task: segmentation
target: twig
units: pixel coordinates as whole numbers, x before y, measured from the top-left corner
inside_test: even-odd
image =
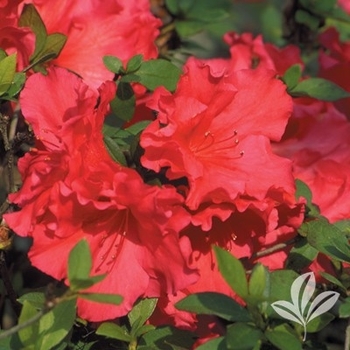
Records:
[[[294,238],[290,240],[283,243],[279,243],[271,247],[258,252],[252,255],[252,259],[254,259],[269,255],[278,251],[282,250],[288,246],[294,244],[296,241],[296,239]]]
[[[5,331],[0,334],[0,340],[10,336],[27,327],[39,320],[48,310],[44,309],[42,309],[35,315],[31,318],[24,322],[13,327],[8,330]]]
[[[15,291],[13,288],[8,272],[6,264],[5,255],[4,251],[0,251],[0,272],[7,294],[12,305],[13,309],[18,317],[20,314],[21,309],[21,305],[17,302],[17,296]]]

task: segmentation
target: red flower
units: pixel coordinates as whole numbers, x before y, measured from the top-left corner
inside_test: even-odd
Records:
[[[138,174],[132,169],[122,167],[111,159],[104,146],[101,130],[104,117],[108,109],[108,104],[115,94],[115,83],[107,82],[100,89],[100,95],[86,85],[76,76],[62,69],[52,68],[47,76],[36,74],[28,79],[20,100],[24,116],[32,126],[38,140],[35,148],[18,161],[23,180],[23,186],[19,192],[11,195],[9,199],[23,208],[18,212],[5,215],[6,221],[13,230],[23,236],[34,237],[29,256],[34,266],[58,279],[65,279],[68,253],[80,239],[86,238],[90,245],[93,258],[93,274],[108,273],[107,277],[90,290],[100,292],[121,294],[124,298],[123,305],[113,307],[80,300],[78,304],[78,312],[81,317],[93,321],[109,319],[126,314],[138,297],[159,296],[161,292],[172,293],[197,280],[196,270],[189,268],[188,259],[191,252],[186,236],[179,240],[179,231],[189,223],[189,216],[182,207],[183,198],[171,187],[162,187],[146,185]],[[45,99],[40,98],[44,92]]]
[[[190,210],[197,210],[202,203],[212,203],[235,202],[241,195],[257,199],[263,199],[270,188],[282,188],[291,194],[294,190],[290,169],[290,162],[274,155],[270,147],[270,140],[279,140],[283,132],[292,108],[291,99],[286,93],[284,85],[274,77],[274,72],[265,70],[240,70],[228,76],[213,76],[208,65],[191,58],[186,65],[184,74],[180,80],[177,90],[173,96],[163,90],[159,90],[151,107],[159,112],[158,119],[150,124],[143,132],[140,143],[146,152],[141,160],[144,166],[158,172],[163,167],[168,167],[166,174],[169,179],[187,177],[189,188],[186,203]]]
[[[66,1],[56,0],[50,1],[32,0],[43,20],[49,33],[59,32],[67,35],[67,42],[60,54],[52,63],[73,71],[82,76],[87,84],[96,88],[104,81],[113,78],[114,74],[105,68],[102,59],[104,55],[114,55],[126,62],[136,54],[142,54],[145,59],[155,58],[158,54],[154,41],[158,34],[161,21],[157,19],[151,14],[149,0],[131,0],[83,1]]]
[[[8,55],[15,53],[17,53],[17,66],[18,72],[29,65],[29,57],[34,51],[35,44],[34,35],[28,28],[18,27],[18,18],[17,7],[20,0],[16,0],[12,1],[0,1],[0,48],[6,51]]]
[[[343,43],[340,41],[339,34],[335,28],[329,28],[320,35],[319,40],[321,44],[325,49],[326,51],[320,53],[319,59],[320,67],[320,76],[331,81],[332,81],[348,91],[350,90],[350,69],[349,71],[350,63],[350,42],[348,41]],[[350,119],[350,98],[345,98],[334,102],[334,105]]]
[[[293,172],[295,177],[305,182],[311,189],[313,196],[313,202],[318,205],[323,215],[333,222],[349,218],[350,208],[350,161],[350,141],[349,137],[350,131],[350,124],[345,117],[334,108],[333,104],[316,101],[312,103],[307,99],[308,105],[302,101],[295,104],[295,112],[289,123],[283,141],[273,146],[276,153],[289,158],[293,161]]]

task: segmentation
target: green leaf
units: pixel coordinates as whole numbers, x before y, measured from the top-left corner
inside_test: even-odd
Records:
[[[321,23],[321,19],[311,14],[306,11],[302,10],[297,10],[295,14],[295,19],[297,23],[303,24],[309,27],[311,30],[316,31],[319,27]]]
[[[281,350],[302,350],[302,344],[296,335],[290,327],[284,323],[283,325],[278,326],[271,330],[269,329],[265,331],[265,335],[269,342]]]
[[[306,222],[301,226],[299,230],[304,234],[305,234],[310,245],[317,249],[319,251],[337,260],[345,262],[350,262],[350,246],[347,238],[345,234],[334,225],[330,224],[326,219],[319,219],[307,222]]]
[[[346,293],[347,292],[346,288],[342,283],[342,282],[338,280],[338,279],[331,275],[325,272],[321,272],[321,271],[319,272],[321,276],[333,284],[338,287],[344,292]]]
[[[17,57],[16,53],[6,57],[0,61],[0,95],[4,94],[10,87],[13,82],[15,76],[16,68]]]
[[[30,27],[34,33],[36,38],[35,43],[35,50],[31,57],[35,57],[44,47],[46,42],[47,34],[45,25],[35,7],[31,4],[25,4],[18,23],[20,27]]]
[[[290,90],[290,94],[295,97],[302,96],[307,96],[326,101],[335,101],[344,98],[350,97],[350,93],[346,91],[336,84],[332,82],[322,78],[310,78],[297,84],[297,86]]]
[[[137,74],[140,78],[139,82],[147,88],[152,91],[159,86],[164,86],[167,90],[171,91],[175,91],[181,72],[181,70],[170,62],[162,59],[155,60],[151,60],[143,62],[137,72]]]
[[[218,337],[208,341],[202,345],[199,346],[195,349],[200,350],[214,350],[212,349],[219,350],[226,350],[226,338],[224,337]]]
[[[45,301],[46,301],[45,294],[41,292],[32,292],[25,294],[18,298],[17,300],[22,304],[24,304],[24,300],[28,302],[37,309],[41,309],[44,305]]]
[[[50,350],[56,345],[60,343],[67,335],[73,327],[76,315],[76,299],[72,299],[70,300],[62,301],[40,319],[39,330],[39,336],[37,340],[36,348],[42,350]]]
[[[148,324],[144,325],[138,328],[138,329],[135,333],[135,337],[139,337],[142,336],[142,335],[147,333],[156,329],[156,327],[152,325]]]
[[[114,294],[94,293],[79,293],[77,297],[100,303],[104,303],[118,305],[123,301],[123,297],[119,295]]]
[[[330,312],[326,312],[311,320],[307,325],[307,332],[310,333],[314,333],[318,332],[324,328],[326,326],[333,320],[334,320],[335,316],[333,316]]]
[[[342,318],[349,318],[350,316],[350,297],[348,297],[343,301],[345,302],[341,304],[339,308],[339,317]]]
[[[4,50],[0,48],[0,61],[7,57],[8,56],[6,52],[5,50],[4,52]]]
[[[137,350],[160,350],[158,349],[167,350],[173,350],[174,346],[180,347],[187,349],[191,349],[195,341],[193,332],[182,330],[169,326],[161,326],[152,331],[148,332],[141,337],[138,343]]]
[[[18,333],[19,338],[23,346],[28,346],[36,343],[36,339],[37,341],[39,327],[39,323],[38,321],[34,323],[33,323],[27,327],[21,329]],[[19,319],[18,324],[22,324],[29,320],[37,314],[38,312],[35,306],[31,305],[31,302],[24,300],[23,305]]]
[[[300,64],[294,64],[296,65],[292,65],[284,74],[282,78],[282,80],[287,86],[287,87],[289,90],[294,88],[298,83],[298,82],[301,77],[301,68]]]
[[[146,120],[135,123],[124,130],[135,136],[145,129],[151,122],[152,121]]]
[[[119,58],[112,56],[108,55],[103,57],[103,62],[107,69],[112,72],[118,74],[120,74],[122,71],[123,67],[123,63]]]
[[[269,272],[266,267],[259,263],[253,267],[252,273],[249,280],[249,303],[254,303],[260,302],[265,300],[269,297],[270,285],[269,276]]]
[[[105,322],[100,325],[96,331],[96,334],[99,335],[105,336],[114,339],[116,339],[127,342],[130,342],[132,339],[130,335],[127,330],[116,324],[109,322]]]
[[[127,162],[124,154],[119,145],[110,137],[105,135],[103,139],[104,139],[104,143],[110,155],[115,161],[124,166],[127,166]]]
[[[242,264],[238,259],[233,256],[228,252],[220,247],[215,246],[213,247],[215,254],[216,258],[218,262],[219,269],[223,277],[232,289],[237,294],[244,299],[248,296],[248,285],[245,270]]]
[[[312,202],[312,194],[310,189],[307,184],[302,181],[298,179],[295,180],[296,187],[296,191],[295,196],[298,201],[300,197],[304,197],[306,199],[307,203],[306,203],[308,211],[308,216],[317,217],[321,216],[320,215],[319,210]]]
[[[140,67],[142,63],[143,59],[143,55],[141,54],[140,54],[132,57],[128,62],[126,68],[126,72],[128,73],[132,73],[138,70]]]
[[[31,58],[31,63],[35,60],[41,60],[45,58],[45,61],[57,57],[63,48],[67,40],[67,36],[63,34],[59,33],[53,33],[48,36],[46,40],[45,44],[42,50],[36,55]]]
[[[286,264],[287,269],[291,269],[299,272],[300,271],[311,264],[316,258],[318,254],[318,250],[309,244],[306,238],[302,237],[301,239],[294,244],[293,248],[289,252]]]
[[[171,13],[174,15],[180,14],[178,13],[180,12],[179,1],[177,0],[165,0],[165,3],[166,7],[169,11]]]
[[[250,350],[256,346],[263,338],[263,334],[260,329],[257,328],[252,325],[245,323],[235,323],[227,327],[226,342],[227,340],[227,349],[242,350]]]
[[[199,314],[215,315],[229,321],[236,322],[234,321],[247,322],[251,321],[251,317],[247,310],[240,305],[233,299],[223,294],[218,293],[214,292],[203,292],[190,295],[176,303],[175,306],[177,309]]]
[[[299,277],[299,274],[294,271],[290,270],[278,270],[270,272],[270,284],[271,288],[270,290],[271,302],[282,300],[290,300],[291,287],[295,279]],[[270,305],[267,310],[268,315],[277,315]]]
[[[73,291],[78,291],[86,289],[98,283],[103,280],[106,276],[106,274],[102,274],[104,275],[100,275],[92,276],[87,278],[81,279],[74,279],[70,281],[70,289]]]
[[[13,80],[10,87],[9,87],[4,96],[8,97],[8,99],[12,99],[17,95],[18,95],[20,91],[21,91],[26,80],[26,74],[21,72],[17,73],[15,73]]]
[[[133,325],[137,320],[140,326],[142,326],[149,318],[152,315],[155,308],[157,304],[158,299],[156,298],[146,298],[140,300],[134,305],[132,310],[129,312],[128,317],[130,324],[131,325]]]
[[[136,103],[136,99],[132,88],[130,84],[125,82],[120,82],[118,85],[116,97],[111,101],[111,107],[114,114],[120,119],[125,121],[129,121],[133,118]]]
[[[69,255],[68,262],[68,279],[71,286],[74,290],[74,285],[72,285],[74,280],[82,280],[89,279],[90,273],[92,266],[92,262],[90,250],[89,245],[85,238],[77,243],[71,251]]]

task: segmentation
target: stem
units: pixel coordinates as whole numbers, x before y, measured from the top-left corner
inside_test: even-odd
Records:
[[[9,274],[7,269],[5,257],[5,254],[2,250],[0,253],[0,272],[7,294],[12,305],[13,309],[18,317],[20,313],[21,309],[21,305],[17,302],[17,296],[15,291],[10,280]]]
[[[24,322],[13,327],[8,330],[1,333],[0,336],[0,340],[12,335],[25,328],[29,326],[39,320],[45,313],[49,311],[50,310],[41,309],[36,315]]]
[[[306,340],[307,334],[307,329],[306,328],[307,324],[305,323],[303,324],[304,330],[303,342],[307,341]]]
[[[137,348],[137,342],[134,338],[129,344],[128,346],[128,350],[136,350]]]
[[[278,251],[282,250],[288,246],[294,244],[296,241],[296,239],[294,238],[290,240],[283,243],[279,243],[269,248],[263,250],[252,255],[253,260],[254,259],[269,255]]]

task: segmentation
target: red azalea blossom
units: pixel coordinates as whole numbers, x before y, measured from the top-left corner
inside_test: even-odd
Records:
[[[321,51],[319,56],[320,70],[319,75],[328,80],[332,81],[348,91],[350,90],[350,72],[349,68],[350,62],[350,41],[342,43],[340,40],[339,34],[335,28],[329,28],[321,34],[319,38],[320,43],[327,51]],[[344,114],[350,119],[350,98],[345,98],[334,102],[334,105]]]
[[[102,127],[104,117],[108,109],[108,103],[115,95],[115,83],[107,82],[100,89],[100,95],[83,83],[80,78],[62,69],[49,69],[49,76],[35,74],[29,78],[21,96],[21,104],[24,116],[32,126],[37,138],[36,148],[19,160],[19,168],[23,178],[23,186],[20,191],[11,195],[9,199],[23,208],[18,212],[5,215],[6,222],[19,235],[32,237],[34,242],[28,255],[34,266],[57,279],[65,279],[67,275],[67,263],[68,253],[79,240],[86,238],[91,248],[93,259],[92,274],[107,273],[107,277],[100,283],[92,287],[91,291],[120,294],[125,298],[121,306],[100,305],[84,300],[78,300],[78,314],[89,321],[99,321],[126,315],[138,297],[155,297],[165,292],[173,293],[198,279],[195,270],[190,268],[188,260],[191,250],[186,237],[179,239],[179,231],[189,223],[189,216],[182,207],[183,198],[171,187],[162,187],[146,185],[138,174],[132,169],[122,167],[111,159],[103,144]],[[45,101],[37,97],[45,91]]]
[[[57,32],[67,35],[67,41],[58,58],[54,59],[52,63],[75,72],[84,78],[85,82],[91,86],[97,88],[106,80],[113,78],[114,74],[106,69],[102,60],[103,56],[108,55],[117,56],[125,63],[136,54],[142,54],[145,59],[156,58],[157,50],[154,40],[158,35],[161,22],[151,14],[149,0],[109,0],[101,2],[96,0],[87,1],[81,0],[72,2],[57,0],[50,1],[32,0],[47,28],[49,34]]]
[[[273,146],[276,153],[289,158],[293,161],[293,172],[295,177],[305,182],[311,189],[313,196],[313,202],[318,205],[323,215],[333,222],[349,218],[350,206],[350,199],[348,195],[350,188],[350,161],[349,145],[350,124],[345,117],[334,108],[333,104],[306,100],[307,105],[302,100],[295,104],[295,114],[290,120],[283,140]]]
[[[180,80],[177,90],[173,96],[165,91],[159,91],[151,107],[159,112],[158,119],[149,125],[143,132],[140,142],[145,151],[142,161],[143,165],[158,172],[163,167],[169,167],[166,174],[171,179],[186,177],[189,183],[189,191],[185,204],[192,210],[197,210],[201,203],[208,202],[218,203],[235,201],[241,196],[247,196],[258,199],[263,199],[270,187],[283,188],[291,194],[294,190],[290,170],[290,164],[287,160],[273,155],[270,146],[270,140],[279,140],[283,132],[292,108],[291,99],[286,93],[284,85],[274,77],[274,72],[266,70],[240,70],[228,76],[213,76],[208,65],[192,58],[186,65],[185,73]]]

